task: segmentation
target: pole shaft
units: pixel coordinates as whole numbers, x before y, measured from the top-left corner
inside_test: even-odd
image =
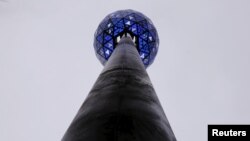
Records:
[[[176,141],[174,134],[166,117],[155,92],[144,66],[133,42],[129,37],[123,37],[115,49],[93,87],[64,136],[62,141]]]

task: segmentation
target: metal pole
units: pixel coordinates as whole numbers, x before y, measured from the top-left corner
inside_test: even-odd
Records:
[[[147,73],[133,41],[130,37],[123,37],[118,44],[105,66],[85,101],[78,112],[64,136],[62,141],[177,141],[166,117],[158,99]]]

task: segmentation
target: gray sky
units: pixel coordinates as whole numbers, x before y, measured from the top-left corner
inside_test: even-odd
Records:
[[[207,141],[207,124],[250,124],[250,85],[250,17],[250,0],[244,0],[137,0],[27,0],[0,0],[0,141],[56,141],[61,139],[97,78],[103,67],[96,58],[93,47],[93,35],[99,23],[107,14],[120,9],[132,9],[142,12],[150,18],[158,30],[160,41],[159,52],[153,64],[148,68],[148,72],[163,107],[178,140],[183,141]]]

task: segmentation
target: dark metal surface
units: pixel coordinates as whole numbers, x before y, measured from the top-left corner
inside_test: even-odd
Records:
[[[89,94],[61,141],[176,141],[174,134],[166,117],[155,92],[147,73],[133,42],[129,37],[126,37],[121,40],[108,61]]]

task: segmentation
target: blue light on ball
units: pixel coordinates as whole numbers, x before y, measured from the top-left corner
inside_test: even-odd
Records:
[[[158,33],[151,20],[147,17],[141,13],[133,10],[121,10],[114,12],[105,17],[99,25],[95,33],[94,37],[94,46],[97,57],[103,65],[107,62],[119,40],[119,38],[125,34],[129,34],[133,39],[135,43],[137,49],[144,65],[147,67],[152,64],[154,60],[158,50],[159,42]]]

